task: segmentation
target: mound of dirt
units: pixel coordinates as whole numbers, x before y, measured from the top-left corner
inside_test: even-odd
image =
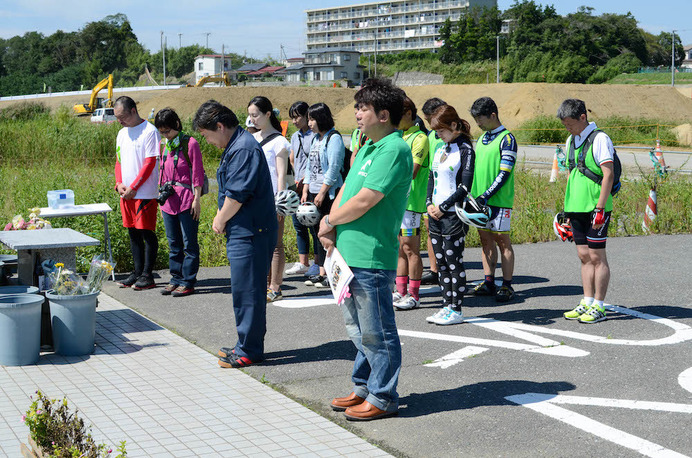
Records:
[[[578,98],[585,101],[592,120],[614,115],[638,118],[653,118],[677,124],[688,122],[692,117],[692,99],[671,86],[598,85],[530,83],[416,86],[403,88],[419,108],[429,97],[439,97],[456,108],[462,118],[470,120],[468,109],[476,98],[489,95],[497,102],[503,123],[511,129],[538,115],[554,116],[560,103],[567,98]],[[207,100],[214,99],[225,104],[237,112],[245,112],[248,103],[254,96],[261,95],[268,97],[281,112],[282,119],[288,119],[288,108],[296,101],[302,100],[310,104],[322,102],[329,106],[334,116],[337,129],[345,133],[350,132],[355,126],[353,107],[355,89],[302,87],[263,87],[195,88],[190,87],[167,90],[116,92],[115,96],[128,95],[134,98],[138,105],[140,113],[149,113],[152,108],[157,111],[165,107],[173,107],[183,119],[193,116],[199,106]],[[86,101],[87,96],[75,96],[61,97],[54,96],[37,100],[44,103],[54,110],[61,105],[71,106]],[[0,108],[18,102],[0,100]]]
[[[692,146],[692,124],[687,124],[679,125],[673,129],[677,137],[680,146]]]

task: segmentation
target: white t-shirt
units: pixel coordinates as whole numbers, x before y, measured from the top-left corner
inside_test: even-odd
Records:
[[[144,164],[145,158],[152,157],[158,158],[155,169],[144,183],[138,189],[134,199],[152,199],[158,197],[158,165],[159,147],[161,138],[157,129],[150,122],[144,121],[137,126],[130,128],[124,128],[119,131],[116,142],[116,153],[121,165],[122,182],[127,186],[131,185],[139,174]]]
[[[275,195],[279,191],[278,186],[277,155],[284,149],[288,152],[291,147],[289,142],[283,135],[279,135],[263,145],[262,147],[269,169],[272,182],[273,191]],[[259,131],[253,134],[253,135],[258,142],[262,142],[262,137]],[[285,175],[288,170],[284,170],[281,172]],[[289,161],[287,157],[285,161]]]
[[[599,166],[604,163],[613,162],[614,158],[614,147],[611,139],[605,132],[598,132],[593,139],[593,148],[592,148],[594,160]],[[594,122],[590,122],[586,128],[578,135],[574,137],[574,141],[575,149],[581,146],[591,132],[597,128],[596,124]],[[566,151],[569,151],[569,146],[570,138],[568,137],[566,144]]]

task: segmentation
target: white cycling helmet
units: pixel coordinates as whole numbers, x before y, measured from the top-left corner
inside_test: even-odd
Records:
[[[555,233],[557,237],[563,241],[573,242],[573,234],[571,226],[567,221],[567,218],[564,212],[560,212],[555,215],[553,223],[553,228]]]
[[[317,207],[314,203],[310,202],[305,202],[298,207],[296,214],[298,221],[305,226],[311,227],[316,225],[319,223],[321,215]]]
[[[275,198],[275,202],[277,214],[281,216],[293,215],[297,211],[300,204],[300,200],[296,192],[292,190],[282,190],[277,193]]]
[[[490,210],[487,205],[479,204],[472,196],[468,195],[467,196],[462,204],[456,203],[455,206],[455,211],[460,220],[466,224],[482,229],[485,229],[490,219]]]

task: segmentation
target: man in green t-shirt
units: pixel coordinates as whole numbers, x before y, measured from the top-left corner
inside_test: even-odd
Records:
[[[423,268],[420,252],[420,225],[422,217],[426,210],[425,205],[429,171],[429,149],[427,137],[414,122],[418,113],[415,104],[408,96],[404,98],[404,113],[398,129],[403,132],[403,138],[411,150],[413,161],[413,172],[410,192],[399,235],[399,252],[396,281],[396,291],[394,295],[394,308],[401,310],[406,310],[418,307],[420,303],[419,293]]]
[[[421,284],[425,285],[438,284],[438,276],[436,259],[433,253],[431,238],[427,237],[427,249],[430,266],[430,270],[422,275]],[[437,109],[448,104],[437,97],[429,98],[423,105],[422,108],[423,115],[429,127],[431,122],[432,116]],[[435,131],[431,128],[428,134],[428,144],[429,150],[428,157],[432,158],[438,148],[446,144],[441,140]],[[425,218],[426,231],[429,231],[428,217],[426,213]]]
[[[349,169],[352,165],[358,152],[368,139],[366,135],[357,127],[351,134],[350,145],[350,149],[352,153],[350,158]],[[357,102],[354,106],[355,114],[357,114],[358,110],[358,106]]]
[[[483,97],[476,100],[469,111],[477,124],[484,132],[476,143],[474,175],[471,194],[478,202],[489,205],[490,219],[485,229],[478,230],[482,248],[482,262],[485,279],[473,289],[475,295],[494,295],[497,302],[507,302],[515,295],[511,285],[514,271],[514,251],[510,240],[511,219],[514,197],[514,170],[518,149],[516,139],[500,122],[496,103],[489,97]],[[497,289],[495,283],[495,268],[498,256],[498,246],[500,253],[503,278],[501,287]]]
[[[607,231],[613,206],[611,192],[614,180],[614,150],[612,142],[608,135],[597,129],[596,124],[588,121],[585,103],[577,99],[566,99],[560,106],[557,116],[570,134],[566,144],[566,151],[574,151],[575,163],[578,158],[583,159],[584,165],[602,180],[600,184],[585,175],[576,166],[571,170],[568,179],[564,204],[564,211],[569,219],[578,256],[581,262],[581,274],[584,296],[577,307],[563,314],[567,320],[577,320],[582,323],[592,324],[606,319],[603,303],[610,279],[610,270],[606,254]]]
[[[396,389],[401,366],[401,348],[395,321],[392,297],[398,254],[398,235],[408,196],[413,168],[411,150],[396,129],[402,117],[404,92],[387,81],[374,79],[367,81],[354,97],[359,107],[356,117],[358,127],[369,139],[359,151],[354,161],[352,169],[335,200],[330,213],[321,220],[319,234],[320,240],[329,254],[335,245],[353,272],[354,278],[349,285],[351,296],[345,299],[342,308],[346,329],[357,350],[352,376],[354,388],[350,395],[332,400],[332,408],[337,411],[345,411],[346,419],[365,421],[397,414],[399,398]]]

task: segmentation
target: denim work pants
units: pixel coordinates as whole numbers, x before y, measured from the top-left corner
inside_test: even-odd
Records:
[[[352,268],[354,278],[350,285],[351,298],[345,299],[342,309],[347,332],[358,351],[355,359],[352,377],[355,394],[380,409],[390,412],[398,410],[398,394],[396,390],[402,361],[401,346],[396,326],[392,298],[392,292],[394,285],[395,271],[374,269]]]
[[[198,232],[199,221],[195,221],[189,211],[184,211],[176,215],[169,214],[163,211],[162,213],[164,224],[169,247],[169,268],[171,276],[171,284],[189,287],[194,287],[197,281],[196,277],[199,269],[199,255]]]
[[[262,361],[264,357],[264,337],[266,333],[266,302],[267,276],[269,272],[272,255],[277,241],[277,230],[259,235],[227,238],[227,255],[231,270],[231,282],[233,306],[238,336],[238,340],[235,346],[235,351],[237,355],[246,357],[254,362]]]

